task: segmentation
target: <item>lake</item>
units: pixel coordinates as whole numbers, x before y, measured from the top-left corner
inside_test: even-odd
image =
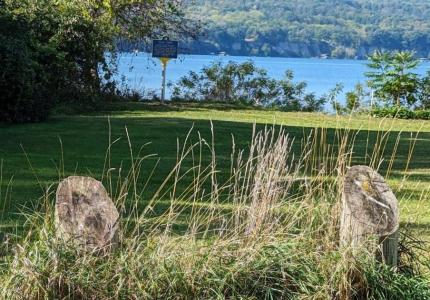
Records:
[[[174,82],[190,71],[198,71],[204,66],[210,65],[213,62],[220,61],[225,63],[229,61],[242,62],[253,60],[258,67],[266,69],[271,77],[278,79],[283,78],[286,70],[292,70],[295,75],[295,81],[305,81],[308,85],[307,91],[312,92],[318,95],[322,95],[326,93],[338,83],[344,84],[344,92],[351,91],[357,83],[365,83],[366,79],[364,74],[367,70],[367,61],[357,60],[320,59],[264,57],[217,56],[205,55],[181,55],[177,60],[173,60],[168,64],[167,75],[168,82]],[[122,53],[119,57],[119,78],[123,77],[127,83],[131,88],[139,90],[146,89],[159,91],[161,84],[161,65],[158,59],[153,59],[150,54],[144,53],[133,54],[129,53]],[[430,62],[423,62],[416,71],[419,74],[425,74],[430,68]],[[170,96],[170,91],[167,91],[167,95]]]

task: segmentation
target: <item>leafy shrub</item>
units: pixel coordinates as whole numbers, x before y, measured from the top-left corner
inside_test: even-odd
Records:
[[[381,107],[373,108],[371,112],[371,115],[375,117],[386,118],[412,119],[430,120],[430,110],[411,110],[407,108],[403,107],[391,106],[393,107]]]
[[[345,96],[346,98],[345,112],[350,113],[356,112],[363,108],[365,104],[365,99],[370,97],[370,93],[365,91],[365,87],[361,84],[359,83],[355,85],[354,90],[347,92]]]
[[[415,112],[414,110],[415,118],[415,119],[430,120],[430,110],[416,110]]]
[[[39,64],[38,60],[40,53],[33,50],[36,46],[29,32],[29,26],[25,20],[21,18],[14,19],[14,18],[1,9],[0,14],[0,63],[1,67],[0,72],[0,121],[7,122],[17,122],[40,121],[46,118],[53,101],[47,91],[46,87],[48,78],[45,69]]]
[[[307,94],[306,91],[307,86],[306,82],[294,83],[294,73],[289,70],[285,73],[284,79],[278,81],[278,85],[280,86],[280,92],[277,98],[272,101],[271,105],[282,110],[287,111],[307,111],[305,112],[321,111],[324,105],[327,101],[325,97],[318,97],[312,93]]]
[[[278,87],[275,81],[267,76],[267,71],[261,68],[257,68],[253,62],[249,61],[244,63],[228,62],[225,66],[220,62],[216,62],[209,66],[205,67],[198,73],[192,71],[187,75],[181,78],[178,83],[173,87],[173,100],[195,100],[210,101],[233,102],[240,102],[252,104],[259,104],[267,102],[272,97],[278,95]]]
[[[430,71],[427,71],[426,75],[421,79],[420,86],[419,101],[420,99],[420,108],[425,109],[429,109],[430,107]]]
[[[306,94],[305,90],[307,86],[305,82],[294,83],[294,76],[292,71],[287,71],[283,80],[277,80],[269,78],[266,70],[256,67],[253,61],[249,61],[244,63],[228,62],[225,66],[220,62],[213,63],[212,65],[204,67],[199,73],[192,71],[178,81],[173,87],[173,100],[202,101],[212,101],[233,103],[238,102],[251,105],[262,105],[276,108],[287,111],[321,111],[326,101],[325,98],[319,98],[312,94]]]

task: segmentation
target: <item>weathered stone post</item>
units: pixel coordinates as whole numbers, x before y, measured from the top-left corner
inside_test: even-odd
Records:
[[[340,242],[342,246],[360,247],[365,245],[373,238],[378,245],[378,250],[377,257],[386,264],[392,266],[396,266],[398,261],[398,238],[399,218],[398,201],[390,188],[385,181],[383,177],[371,168],[364,166],[354,166],[349,169],[345,177],[343,190],[340,235]]]
[[[101,182],[89,177],[72,176],[64,180],[59,184],[56,195],[55,216],[57,235],[67,241],[77,246],[90,250],[109,250],[118,243],[119,214],[115,206]]]

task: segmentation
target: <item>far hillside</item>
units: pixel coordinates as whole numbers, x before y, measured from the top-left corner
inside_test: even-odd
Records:
[[[364,58],[376,49],[397,50],[415,50],[420,58],[428,58],[430,45],[430,0],[408,0],[404,1],[382,0],[290,0],[283,1],[273,0],[245,0],[241,1],[219,0],[197,0],[190,2],[188,11],[190,15],[199,17],[205,24],[205,33],[201,39],[189,47],[192,52],[204,54],[224,52],[231,55],[281,56],[298,57]]]

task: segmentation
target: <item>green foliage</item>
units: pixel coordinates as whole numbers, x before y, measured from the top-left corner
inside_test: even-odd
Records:
[[[258,0],[235,1],[225,0],[199,0],[190,2],[188,14],[202,19],[207,24],[205,37],[194,47],[194,51],[201,53],[225,51],[233,55],[246,55],[308,57],[316,57],[324,54],[333,57],[365,58],[376,49],[395,50],[414,50],[419,57],[429,57],[430,39],[430,2],[426,0],[393,1],[389,0],[308,0],[298,1]]]
[[[392,106],[390,107],[377,107],[372,109],[371,114],[376,117],[387,118],[411,119],[430,120],[430,110],[413,110],[403,107]]]
[[[238,102],[251,105],[261,105],[268,106],[288,111],[321,111],[325,102],[325,98],[318,98],[313,94],[305,94],[306,83],[302,82],[298,83],[293,82],[294,76],[291,71],[287,71],[283,80],[275,80],[268,77],[266,70],[256,67],[252,60],[241,64],[233,62],[230,62],[224,65],[220,62],[213,63],[212,65],[205,67],[199,73],[192,71],[177,82],[173,89],[173,100],[183,100],[214,101],[231,103]]]
[[[406,274],[395,272],[387,266],[370,264],[364,270],[368,288],[367,295],[368,299],[385,299],[394,300],[413,299],[422,300],[430,298],[429,280],[423,276],[411,276],[410,274]]]
[[[415,58],[413,53],[409,52],[375,52],[369,59],[368,67],[374,70],[365,74],[369,79],[368,84],[374,91],[376,97],[389,104],[392,104],[398,106],[402,105],[413,106],[418,100],[418,93],[420,85],[420,81],[417,74],[411,72],[419,65],[419,61]]]
[[[365,91],[365,87],[359,83],[355,86],[354,90],[350,91],[345,94],[345,101],[347,102],[343,106],[338,99],[339,96],[343,90],[343,84],[337,84],[335,88],[330,91],[327,97],[332,106],[333,111],[338,115],[347,114],[351,114],[361,112],[366,109],[367,101],[369,97],[369,93]]]
[[[430,71],[428,71],[426,75],[422,78],[420,86],[420,90],[419,97],[421,108],[426,109],[430,109]]]
[[[280,89],[280,93],[279,97],[272,102],[272,106],[280,109],[286,111],[299,111],[312,112],[319,111],[323,110],[324,106],[327,101],[325,97],[317,97],[314,93],[307,94],[305,90],[306,90],[307,84],[304,82],[294,83],[294,73],[291,71],[287,71],[285,74],[285,78],[277,82],[279,83]]]
[[[173,95],[173,99],[213,101],[230,102],[240,102],[256,104],[265,103],[270,100],[273,95],[277,93],[275,81],[267,76],[267,72],[263,69],[257,68],[253,62],[249,61],[241,64],[230,62],[224,65],[220,62],[216,62],[209,66],[203,68],[200,73],[192,71],[187,75],[181,78],[174,88]]]
[[[430,120],[430,110],[415,110],[414,113],[414,119],[426,120]]]
[[[430,108],[430,71],[425,76],[420,77],[413,72],[419,65],[420,61],[415,58],[413,52],[375,52],[369,59],[369,67],[374,70],[366,73],[368,79],[368,86],[373,89],[374,93],[371,100],[378,104],[383,103],[383,108],[377,108],[373,111],[375,115],[388,116],[402,115],[406,118],[426,119],[424,111]],[[353,101],[357,96],[370,98],[361,88],[361,91],[356,91],[357,95],[347,94],[347,101]],[[418,114],[405,112],[409,109],[416,109]],[[386,106],[393,106],[388,110]],[[407,117],[408,113],[411,116]],[[398,107],[405,107],[401,109]]]
[[[27,121],[36,121],[46,117],[51,106],[58,103],[88,107],[94,107],[103,96],[117,93],[117,88],[111,78],[116,69],[115,58],[118,40],[124,39],[135,41],[168,34],[187,34],[196,28],[194,23],[186,22],[180,8],[180,2],[175,0],[164,1],[138,0],[109,1],[104,0],[5,0],[0,9],[0,40],[5,41],[0,44],[2,70],[0,88],[6,100],[2,101],[3,108],[0,121],[22,122]],[[8,84],[14,88],[8,89]]]
[[[38,121],[45,119],[48,111],[52,104],[53,100],[47,89],[49,76],[40,60],[47,56],[50,49],[39,49],[35,51],[36,43],[29,32],[30,24],[23,18],[19,17],[15,18],[9,13],[0,9],[0,63],[1,67],[0,72],[0,121],[13,122]]]
[[[330,90],[327,97],[329,102],[332,106],[332,109],[338,114],[342,114],[344,110],[344,108],[340,103],[338,100],[338,97],[343,90],[343,85],[338,83],[334,88]]]
[[[357,84],[354,90],[346,93],[346,112],[349,113],[357,112],[364,105],[365,100],[369,95],[365,90],[363,85],[361,84]]]

